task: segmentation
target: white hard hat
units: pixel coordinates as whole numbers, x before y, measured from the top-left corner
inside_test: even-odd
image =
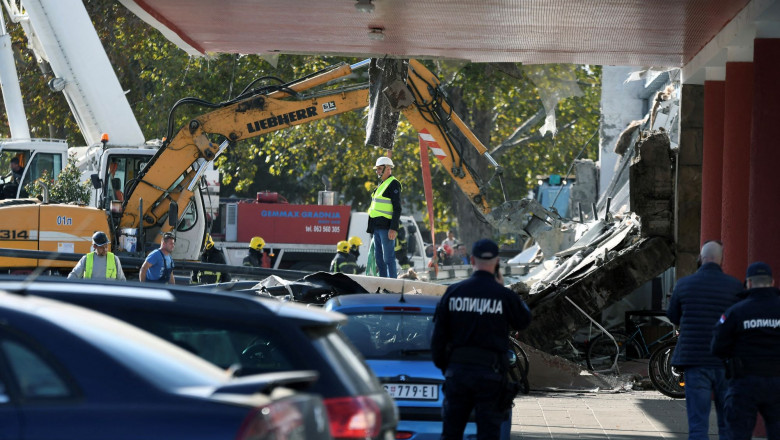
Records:
[[[376,169],[380,166],[384,166],[386,165],[391,167],[391,168],[395,167],[392,161],[389,157],[382,156],[377,159],[376,163],[374,168]]]

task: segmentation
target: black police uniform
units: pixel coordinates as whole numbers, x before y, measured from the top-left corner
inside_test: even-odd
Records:
[[[509,408],[499,404],[499,397],[505,388],[504,378],[508,367],[509,329],[522,330],[530,324],[531,312],[517,294],[498,283],[489,271],[476,271],[470,278],[448,287],[437,308],[434,320],[435,324],[432,339],[433,360],[435,364],[445,374],[442,439],[462,439],[464,430],[472,410],[475,410],[479,439],[499,439],[500,426]]]
[[[750,439],[756,422],[756,415],[759,411],[765,419],[768,439],[780,439],[780,290],[773,287],[764,287],[747,290],[747,299],[734,305],[725,312],[716,325],[712,345],[712,354],[728,360],[728,370],[730,376],[725,402],[727,425],[732,435],[733,440]]]

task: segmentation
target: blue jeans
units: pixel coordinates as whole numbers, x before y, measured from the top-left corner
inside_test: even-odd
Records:
[[[395,240],[390,240],[388,237],[388,229],[376,229],[373,233],[373,240],[375,251],[374,255],[379,273],[381,277],[397,278],[397,270],[395,256]]]
[[[733,440],[751,439],[756,422],[757,412],[761,413],[764,418],[768,440],[780,439],[780,377],[762,377],[750,375],[729,380],[725,404],[728,425]]]
[[[689,432],[688,440],[708,440],[709,420],[713,395],[716,410],[718,425],[719,440],[731,440],[726,424],[724,405],[727,387],[727,381],[725,377],[725,368],[713,367],[685,367],[684,373],[685,383],[685,393]]]

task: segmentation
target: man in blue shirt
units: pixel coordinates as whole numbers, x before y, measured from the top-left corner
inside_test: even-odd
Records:
[[[175,247],[175,236],[171,233],[164,233],[160,248],[152,252],[148,255],[141,268],[139,274],[139,278],[141,282],[151,282],[175,284],[173,273],[174,263],[171,255]]]

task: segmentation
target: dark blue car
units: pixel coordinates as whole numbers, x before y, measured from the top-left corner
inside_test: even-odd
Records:
[[[430,347],[433,328],[433,316],[440,297],[425,295],[377,294],[355,294],[339,296],[331,299],[324,305],[326,310],[338,311],[348,316],[348,322],[340,328],[363,355],[386,390],[395,400],[399,410],[399,421],[396,438],[418,440],[438,439],[441,435],[443,394],[441,389],[444,379],[441,371],[434,366]],[[471,422],[467,424],[464,439],[476,439],[476,427],[472,413]],[[510,423],[508,419],[502,428],[502,438],[509,439]]]
[[[167,440],[214,439],[279,439],[330,438],[327,415],[321,398],[277,387],[277,383],[294,384],[294,373],[279,373],[233,378],[224,371],[180,348],[146,332],[110,317],[76,306],[38,297],[0,292],[0,439],[88,440],[93,439],[163,439]],[[316,381],[316,373],[308,372],[301,375],[303,382]]]
[[[136,326],[189,351],[236,376],[251,374],[307,370],[317,371],[318,379],[302,391],[322,396],[330,423],[331,435],[337,439],[363,439],[382,440],[393,438],[397,422],[396,408],[375,376],[338,329],[338,324],[346,319],[344,315],[326,312],[321,309],[242,293],[216,292],[173,285],[64,280],[60,278],[38,279],[32,282],[24,282],[8,277],[0,277],[0,290],[13,291],[21,295],[35,295],[70,303],[100,312]]]

